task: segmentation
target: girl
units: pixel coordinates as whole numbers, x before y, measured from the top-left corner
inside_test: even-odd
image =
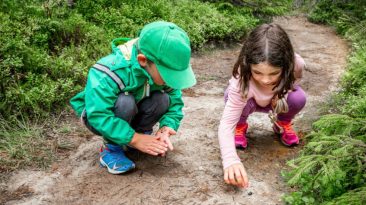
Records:
[[[269,112],[273,123],[273,128],[275,132],[280,134],[280,138],[282,143],[287,146],[291,146],[299,144],[299,138],[292,128],[291,121],[295,116],[304,106],[306,102],[305,92],[297,85],[298,80],[302,77],[302,70],[305,65],[304,61],[299,55],[295,54],[289,38],[285,31],[278,25],[272,23],[259,26],[253,30],[245,41],[237,61],[234,66],[232,74],[233,75],[225,92],[225,99],[226,103],[220,123],[218,134],[224,170],[224,179],[226,183],[242,187],[248,187],[248,178],[245,169],[238,156],[235,147],[246,148],[247,146],[246,132],[248,128],[247,119],[249,115],[255,111],[260,112]]]

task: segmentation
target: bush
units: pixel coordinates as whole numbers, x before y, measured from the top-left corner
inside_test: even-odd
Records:
[[[28,1],[27,5],[19,1],[5,0],[0,5],[1,36],[0,41],[0,98],[5,99],[0,102],[0,115],[5,118],[22,113],[24,117],[39,116],[46,116],[51,112],[62,110],[71,96],[80,90],[85,83],[85,77],[89,66],[99,58],[109,53],[109,42],[116,37],[136,37],[143,25],[156,20],[164,20],[174,22],[186,30],[191,39],[192,47],[196,51],[209,41],[238,40],[243,36],[261,20],[254,15],[265,17],[283,13],[289,5],[289,0],[283,0],[272,3],[264,3],[260,1],[254,1],[248,6],[237,7],[230,4],[214,4],[197,1],[179,0],[175,1],[161,0],[148,0],[143,3],[136,1],[97,0],[95,1],[87,0],[69,1],[73,3],[69,6],[66,1]],[[274,9],[273,5],[278,5]]]
[[[353,50],[349,58],[348,67],[347,71],[342,79],[341,86],[341,91],[335,95],[329,106],[330,110],[335,113],[321,117],[318,121],[313,124],[313,131],[305,138],[308,142],[297,159],[291,160],[288,164],[293,168],[284,174],[287,179],[289,184],[298,188],[299,190],[283,197],[288,204],[364,204],[366,200],[365,196],[366,182],[366,77],[366,41],[364,38],[365,34],[366,16],[366,1],[346,0],[347,1],[321,0],[316,3],[315,8],[310,15],[310,19],[317,22],[326,23],[336,27],[338,32],[351,41]]]
[[[72,8],[63,1],[31,1],[24,5],[17,1],[5,0],[0,5],[1,36],[0,41],[0,99],[0,115],[6,119],[11,116],[19,116],[21,112],[24,117],[39,116],[46,116],[51,112],[58,112],[64,108],[69,98],[81,89],[85,82],[85,78],[89,66],[99,58],[109,53],[109,42],[116,37],[136,37],[143,25],[156,20],[163,20],[175,22],[186,30],[191,38],[193,48],[198,49],[208,41],[217,40],[239,39],[259,21],[249,12],[243,13],[227,13],[220,11],[210,4],[194,1],[183,1],[151,0],[141,3],[134,1],[126,1],[100,0],[96,1],[84,0],[76,1]]]
[[[28,5],[22,11],[15,5],[19,9],[14,13],[8,13],[4,10],[1,10],[0,15],[2,35],[0,41],[0,75],[1,79],[0,88],[1,92],[0,96],[2,100],[0,106],[0,114],[6,119],[13,115],[18,116],[22,113],[23,117],[47,116],[49,112],[53,112],[58,111],[64,108],[66,100],[74,93],[80,89],[80,85],[84,83],[87,68],[92,62],[93,58],[100,57],[102,51],[106,52],[106,47],[90,47],[90,44],[96,44],[102,42],[105,37],[102,30],[83,20],[81,15],[71,12],[67,13],[65,7],[61,6],[57,6],[54,13],[49,13],[46,6],[38,5]],[[60,23],[63,18],[65,23]]]

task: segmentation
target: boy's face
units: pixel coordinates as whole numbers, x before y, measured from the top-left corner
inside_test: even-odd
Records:
[[[158,71],[157,67],[156,67],[155,63],[151,62],[151,61],[149,62],[145,55],[141,54],[138,54],[137,57],[137,59],[141,67],[142,67],[149,73],[153,80],[155,84],[160,85],[165,85],[165,83],[160,74]]]
[[[157,69],[157,68],[155,64],[156,63],[147,63],[145,67],[146,71],[149,73],[153,80],[155,84],[160,85],[165,85],[165,83]]]

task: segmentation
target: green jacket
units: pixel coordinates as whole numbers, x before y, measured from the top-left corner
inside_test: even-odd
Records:
[[[72,98],[70,103],[79,118],[85,108],[89,124],[101,133],[104,138],[117,144],[121,145],[128,144],[131,140],[135,132],[128,123],[124,120],[115,116],[113,109],[118,96],[121,91],[115,81],[108,75],[103,72],[91,67],[88,74],[86,86],[84,90]],[[140,66],[137,60],[137,56],[138,52],[134,43],[136,39],[131,40],[127,38],[120,38],[112,40],[112,53],[100,59],[97,63],[107,66],[121,79],[125,86],[122,92],[127,92],[135,97],[136,103],[146,97],[148,91],[162,90],[166,90],[170,98],[170,103],[168,111],[159,119],[160,127],[167,126],[175,130],[177,130],[183,117],[182,109],[184,105],[182,99],[182,95],[181,90],[169,89],[168,87],[156,85],[149,74]]]

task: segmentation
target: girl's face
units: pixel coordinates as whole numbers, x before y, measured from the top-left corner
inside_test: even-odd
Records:
[[[256,64],[252,64],[251,67],[251,73],[254,81],[259,85],[265,88],[273,88],[278,82],[280,78],[282,71],[281,67],[276,67],[271,65],[266,62],[261,62],[263,63]]]

